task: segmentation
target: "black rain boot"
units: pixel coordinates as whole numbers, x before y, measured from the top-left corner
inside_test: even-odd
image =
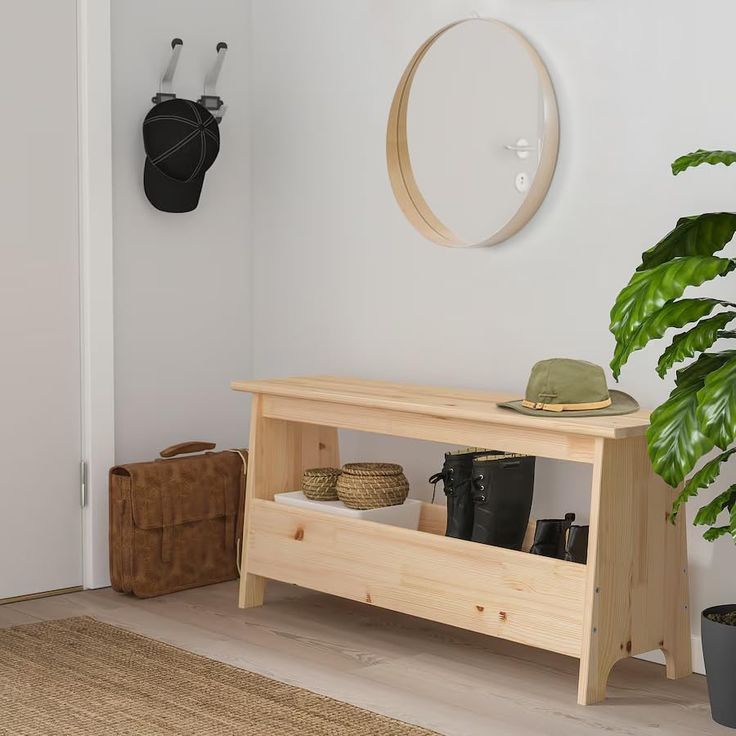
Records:
[[[567,533],[575,519],[575,513],[567,513],[564,519],[541,519],[536,522],[534,541],[529,553],[560,559],[564,559]]]
[[[587,560],[587,554],[589,530],[589,526],[572,525],[568,532],[564,555],[564,559],[571,562],[586,564]]]
[[[517,550],[521,549],[529,521],[534,485],[535,457],[515,454],[487,455],[476,458],[473,462],[472,485],[472,494],[475,507],[471,540],[477,542]]]
[[[470,539],[473,525],[474,507],[470,493],[473,458],[483,455],[495,454],[495,451],[483,450],[475,447],[459,451],[446,452],[442,471],[429,478],[429,482],[435,484],[442,479],[447,502],[447,517],[446,536],[468,540]]]

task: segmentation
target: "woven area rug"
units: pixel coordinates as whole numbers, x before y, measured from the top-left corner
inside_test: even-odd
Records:
[[[252,736],[422,736],[432,733],[316,694],[220,663],[85,617],[37,623],[0,630],[0,735],[5,736],[160,736],[174,734],[205,736],[247,735]]]

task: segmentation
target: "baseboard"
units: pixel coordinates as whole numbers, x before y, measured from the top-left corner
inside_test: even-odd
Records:
[[[64,588],[17,596],[0,599],[0,605],[5,605],[32,600],[48,597],[63,595],[70,593],[79,592],[83,590],[83,586],[74,586],[72,587]]]
[[[701,639],[699,635],[691,635],[692,659],[692,664],[693,672],[705,675],[705,670],[701,643]],[[637,658],[648,661],[664,665],[665,661],[661,650],[655,650],[653,651],[637,655]]]

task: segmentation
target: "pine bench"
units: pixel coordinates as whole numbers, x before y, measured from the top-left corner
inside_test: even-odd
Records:
[[[646,452],[647,413],[601,417],[529,417],[495,405],[515,397],[476,391],[447,389],[327,376],[234,382],[232,389],[253,393],[240,596],[240,607],[262,606],[266,579],[274,579],[579,658],[578,703],[589,704],[604,700],[609,670],[619,659],[656,649],[664,651],[668,679],[691,674],[686,537],[681,515],[674,526],[668,518],[674,491],[653,473]],[[445,506],[424,504],[418,532],[275,504],[274,493],[299,489],[302,471],[308,467],[339,466],[337,428],[356,430],[445,443],[492,448],[593,465],[588,563],[583,565],[445,537]]]

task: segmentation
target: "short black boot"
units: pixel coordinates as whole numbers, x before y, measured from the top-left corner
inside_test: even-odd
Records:
[[[589,530],[589,526],[572,525],[569,530],[565,547],[564,559],[571,562],[586,564],[587,560],[587,554]]]
[[[575,513],[567,513],[564,519],[541,519],[536,522],[534,541],[529,553],[563,560],[565,554],[567,533],[575,519]]]
[[[465,450],[446,453],[442,470],[429,478],[429,482],[435,484],[442,479],[447,502],[447,519],[446,536],[462,539],[470,540],[473,525],[474,507],[471,496],[471,480],[473,459],[481,455],[495,454],[495,451],[482,450],[478,448],[469,448]]]
[[[521,549],[528,524],[532,502],[534,483],[535,457],[515,454],[486,455],[478,457],[473,461],[472,494],[475,507],[471,540],[477,542],[517,550]]]

